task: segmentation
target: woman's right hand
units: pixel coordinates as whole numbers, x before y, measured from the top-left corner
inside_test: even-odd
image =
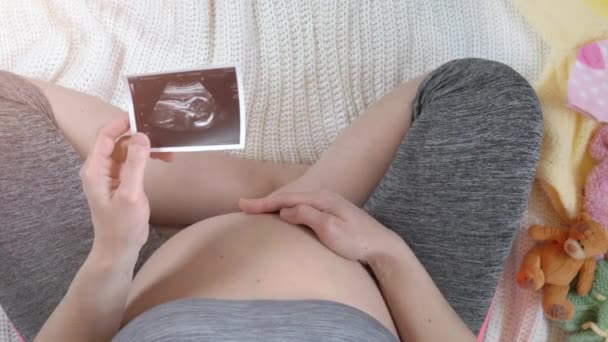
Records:
[[[281,219],[292,224],[304,225],[313,230],[324,245],[342,257],[355,261],[359,261],[367,264],[372,262],[374,258],[393,246],[403,248],[405,244],[401,237],[378,222],[366,212],[339,195],[328,191],[318,191],[320,192],[288,193],[275,193],[261,199],[242,199],[239,204],[241,209],[247,213],[254,214],[275,212],[279,211]]]
[[[94,250],[100,251],[106,255],[137,254],[148,238],[149,228],[150,209],[147,196],[144,191],[144,176],[147,160],[150,156],[150,141],[145,134],[139,133],[129,136],[125,136],[129,128],[128,118],[121,118],[111,122],[100,130],[93,147],[89,153],[80,173],[85,194],[89,204],[94,230]],[[172,160],[172,154],[153,156],[166,161]]]

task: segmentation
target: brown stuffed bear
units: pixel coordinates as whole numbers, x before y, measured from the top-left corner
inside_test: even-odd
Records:
[[[590,290],[593,283],[594,273],[596,266],[596,257],[603,255],[608,249],[608,234],[602,225],[592,219],[584,212],[569,228],[534,225],[529,230],[529,236],[538,241],[546,241],[543,245],[534,247],[525,256],[516,281],[522,286],[532,286],[536,290],[543,288],[543,308],[546,316],[553,320],[571,320],[575,311],[572,304],[566,297],[573,279],[578,275],[577,291],[580,296],[585,296]]]

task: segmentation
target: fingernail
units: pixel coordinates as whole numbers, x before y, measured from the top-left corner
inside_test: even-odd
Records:
[[[138,133],[131,137],[131,144],[136,145],[142,147],[148,147],[149,145],[149,140],[146,135],[141,133]]]

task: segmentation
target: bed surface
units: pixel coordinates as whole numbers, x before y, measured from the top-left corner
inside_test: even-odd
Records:
[[[24,75],[47,80],[88,93],[126,109],[122,75],[126,74],[185,69],[215,63],[238,63],[243,66],[248,114],[246,149],[236,153],[245,157],[274,161],[313,163],[342,129],[369,105],[400,83],[454,58],[479,57],[500,61],[512,66],[530,81],[537,80],[549,52],[546,47],[508,0],[424,0],[368,2],[364,1],[339,2],[315,1],[263,1],[229,0],[202,2],[86,1],[59,0],[51,2],[42,0],[0,1],[0,68]],[[520,234],[506,267],[497,295],[487,332],[487,341],[543,341],[549,338],[551,329],[542,316],[536,294],[515,287],[513,274],[529,244],[524,234]],[[522,226],[526,227],[531,222],[550,220],[553,216],[540,191],[536,188],[531,199],[531,209]],[[0,341],[13,339],[5,316],[0,309]]]

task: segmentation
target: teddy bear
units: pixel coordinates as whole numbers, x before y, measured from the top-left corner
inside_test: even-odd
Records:
[[[578,280],[576,288],[579,296],[586,296],[592,288],[597,261],[595,259],[608,251],[608,233],[603,225],[593,220],[587,213],[583,213],[568,227],[554,227],[538,225],[531,226],[528,233],[531,238],[537,241],[544,241],[543,245],[532,248],[525,256],[517,276],[517,282],[522,286],[527,287],[531,286],[536,290],[543,289],[543,298],[542,302],[545,315],[550,319],[564,321],[572,319],[574,312],[573,304],[567,298],[571,283],[578,274]]]
[[[587,178],[584,190],[583,210],[594,220],[608,228],[608,201],[605,199],[608,198],[608,125],[601,126],[595,134],[588,148],[590,154],[597,164],[592,170]]]

